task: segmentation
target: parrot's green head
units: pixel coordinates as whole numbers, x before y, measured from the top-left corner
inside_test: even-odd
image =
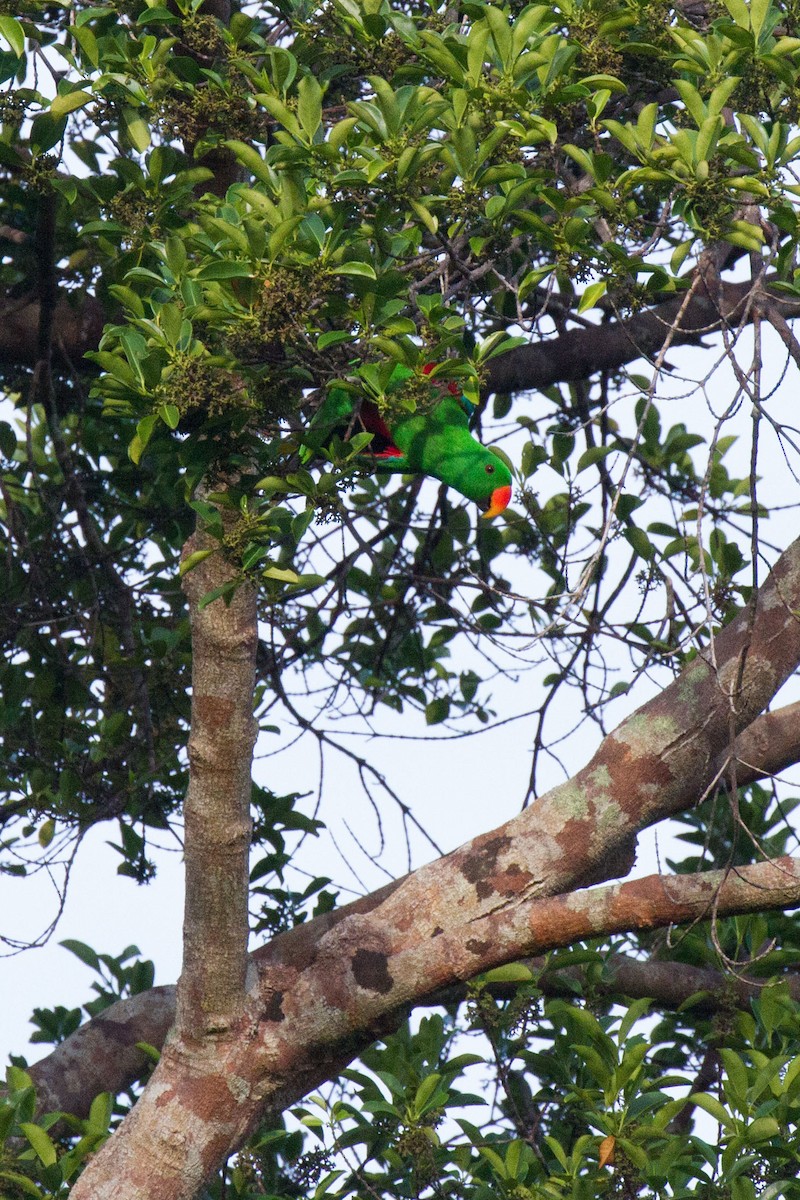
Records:
[[[491,519],[504,511],[510,502],[512,495],[512,477],[509,468],[499,455],[474,440],[469,446],[444,455],[436,475],[480,507],[484,518]]]

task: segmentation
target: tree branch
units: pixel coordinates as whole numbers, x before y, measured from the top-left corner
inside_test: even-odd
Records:
[[[40,1111],[64,1111],[85,1117],[93,1098],[101,1091],[120,1092],[141,1077],[149,1058],[135,1047],[139,1041],[161,1048],[175,1016],[175,986],[162,986],[120,1002],[84,1025],[30,1070],[38,1089]],[[642,961],[615,954],[605,967],[608,990],[620,991],[629,997],[651,996],[667,1007],[678,1005],[697,992],[709,992],[712,1002],[722,989],[744,1006],[760,987],[716,971],[670,962]],[[742,733],[736,743],[737,779],[741,786],[776,774],[800,760],[800,701],[761,715]],[[353,911],[364,911],[378,902],[373,895],[311,922],[319,935]],[[435,1004],[458,1000],[464,993],[460,984],[444,993],[434,993],[418,1002]],[[547,990],[550,982],[555,990],[564,971],[546,974],[539,983]],[[791,993],[800,1000],[800,978],[787,977]],[[545,960],[531,960],[532,969],[541,970]],[[716,766],[722,770],[727,750]],[[502,995],[501,984],[493,989]],[[386,896],[392,885],[380,893]]]
[[[674,324],[685,298],[684,293],[680,293],[661,304],[623,320],[612,321],[588,328],[574,329],[553,338],[514,348],[490,361],[485,391],[489,394],[543,389],[557,383],[585,380],[602,371],[613,371],[639,358],[653,358],[664,343],[668,331]],[[719,282],[712,296],[703,283],[690,301],[671,342],[672,346],[701,344],[704,337],[719,330],[725,324],[738,325],[741,318],[749,325],[757,310],[744,311],[752,286],[750,280],[738,283]],[[787,319],[800,315],[800,302],[770,291],[768,278],[764,283],[764,290],[770,297],[770,311]]]
[[[209,1080],[218,1078],[219,1062],[248,1035],[243,1024],[247,965],[251,773],[252,753],[257,730],[253,714],[257,636],[256,590],[246,582],[231,596],[202,605],[209,592],[232,581],[236,575],[216,540],[197,532],[184,547],[184,558],[198,551],[210,551],[183,579],[190,604],[193,656],[191,733],[188,747],[190,774],[185,809],[186,892],[183,969],[176,992],[176,1022],[155,1075],[145,1092],[149,1103],[138,1103],[124,1125],[128,1132],[112,1151],[99,1154],[74,1188],[74,1199],[113,1195],[119,1200],[141,1193],[135,1179],[181,1177],[186,1196],[193,1196],[209,1168],[204,1157],[191,1151],[200,1131],[207,1132],[210,1113],[205,1106]],[[178,1115],[171,1101],[175,1076],[191,1078],[191,1101]],[[223,1121],[223,1138],[215,1138],[217,1155],[224,1153],[224,1138],[231,1136]],[[223,509],[223,525],[229,528],[238,516]],[[103,1183],[105,1168],[110,1164],[114,1183]],[[227,1077],[235,1095],[234,1077]]]
[[[783,858],[727,873],[722,871],[668,877],[656,876],[540,900],[530,908],[529,939],[540,953],[603,933],[653,929],[705,917],[715,899],[717,916],[800,906],[800,860]],[[40,1107],[85,1114],[95,1094],[102,1090],[119,1091],[139,1077],[147,1059],[132,1044],[141,1040],[160,1045],[173,1014],[174,988],[161,988],[120,1002],[65,1041],[30,1071],[40,1095]],[[761,989],[746,980],[704,968],[652,960],[642,962],[617,954],[607,963],[605,980],[592,985],[607,993],[653,997],[657,1004],[673,1008],[699,992],[710,993],[697,1007],[706,1012],[723,1002],[746,1006]],[[298,1071],[288,1073],[265,1107],[277,1113],[335,1074],[378,1036],[392,1030],[407,1013],[405,1008],[389,1012],[383,1022],[344,1039],[337,1056],[325,1051],[298,1056]],[[423,998],[426,1003],[446,1003],[463,998],[463,987],[453,984]],[[537,981],[546,993],[563,991],[558,981],[566,972],[548,971]],[[791,994],[800,996],[800,980],[788,977]],[[265,949],[272,952],[293,935],[286,933]],[[173,1194],[166,1190],[131,1193],[150,1197]],[[533,970],[542,968],[543,958],[529,960]],[[493,992],[502,997],[505,985],[494,985]],[[268,1024],[271,1014],[262,1012],[262,1020]],[[122,1054],[130,1055],[127,1068]]]
[[[53,343],[56,350],[54,368],[59,369],[80,367],[84,355],[98,346],[104,327],[110,316],[105,307],[95,297],[87,296],[65,298],[62,294],[52,314]],[[38,332],[40,325],[40,303],[33,299],[0,301],[0,366],[34,366],[38,356]]]
[[[640,881],[589,891],[565,894],[640,829],[697,802],[699,792],[715,784],[715,765],[734,736],[752,722],[800,661],[800,541],[784,552],[752,604],[714,638],[710,660],[697,656],[661,694],[643,706],[604,741],[588,766],[507,823],[356,906],[322,932],[316,923],[299,926],[252,955],[257,970],[236,1035],[222,1041],[202,1071],[178,1040],[169,1043],[141,1099],[114,1137],[93,1160],[74,1191],[74,1200],[189,1200],[222,1159],[246,1137],[264,1111],[296,1100],[298,1076],[306,1082],[373,1038],[382,1022],[420,997],[496,965],[579,938],[703,917],[719,892],[717,911],[743,911],[800,904],[800,864],[788,859],[732,873]]]
[[[568,331],[550,339],[537,341],[514,349],[489,361],[486,394],[544,389],[557,383],[588,379],[602,371],[613,371],[640,358],[652,358],[659,350],[685,299],[681,293],[652,308],[624,319]],[[759,310],[757,305],[744,312],[752,284],[748,282],[721,282],[712,295],[702,286],[690,301],[671,345],[701,345],[704,337],[719,330],[724,323],[737,325],[742,317],[748,325]],[[77,364],[88,351],[96,349],[108,315],[95,297],[60,302],[54,314],[54,339],[66,362]],[[33,365],[36,360],[36,342],[39,319],[39,303],[31,301],[0,303],[0,365]],[[800,316],[800,302],[769,290],[771,279],[765,279],[762,291],[769,298],[769,314],[787,320]]]

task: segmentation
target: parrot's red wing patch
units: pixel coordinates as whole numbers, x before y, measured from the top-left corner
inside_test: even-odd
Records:
[[[362,402],[359,413],[364,429],[374,435],[371,451],[377,458],[386,458],[403,457],[403,452],[395,446],[390,432],[376,405],[368,399]]]

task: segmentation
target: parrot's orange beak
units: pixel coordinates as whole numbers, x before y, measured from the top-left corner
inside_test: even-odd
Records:
[[[512,485],[506,485],[495,489],[492,493],[489,507],[482,513],[482,517],[486,519],[491,519],[503,512],[510,502],[512,495]]]

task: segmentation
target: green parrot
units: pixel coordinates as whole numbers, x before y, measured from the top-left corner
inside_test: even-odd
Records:
[[[482,445],[470,432],[469,422],[473,407],[455,383],[446,384],[441,400],[428,410],[384,417],[372,401],[363,399],[358,410],[358,418],[362,429],[373,434],[373,442],[363,458],[373,461],[376,471],[428,475],[438,479],[481,507],[485,518],[493,518],[506,509],[512,497],[512,476],[504,460],[492,450]],[[332,432],[351,423],[355,405],[353,397],[343,390],[334,388],[330,392],[312,425],[314,437],[305,442],[318,448]],[[428,373],[434,368],[431,364],[423,370]]]

